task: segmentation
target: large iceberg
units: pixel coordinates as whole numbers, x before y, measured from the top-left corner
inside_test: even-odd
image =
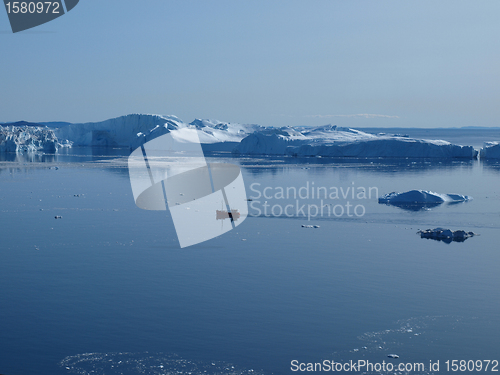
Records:
[[[64,124],[60,126],[55,125],[55,132],[58,138],[71,140],[75,146],[127,147],[134,149],[147,142],[171,131],[183,128],[194,128],[200,130],[199,137],[202,144],[217,144],[219,149],[232,150],[237,143],[250,133],[264,128],[257,125],[246,125],[222,122],[215,120],[205,120],[197,119],[189,124],[185,123],[175,116],[167,116],[143,114],[132,114],[99,122],[75,124]]]
[[[292,128],[288,127],[272,129],[267,129],[253,133],[244,138],[235,149],[235,153],[255,155],[257,154],[274,155],[304,156],[347,157],[386,157],[435,158],[466,158],[471,159],[477,157],[477,151],[471,146],[465,146],[455,145],[443,140],[425,140],[415,139],[400,135],[389,135],[385,134],[377,135],[363,132],[358,130],[329,125],[320,127],[310,128],[302,127]]]
[[[59,139],[67,139],[73,142],[75,146],[128,147],[135,147],[150,140],[180,127],[182,123],[177,117],[173,116],[141,115],[139,114],[132,114],[99,122],[79,123],[63,125],[55,128],[55,133]]]
[[[395,192],[389,193],[379,198],[378,202],[382,204],[391,205],[411,211],[418,211],[431,208],[446,203],[450,204],[464,202],[472,200],[472,197],[466,195],[452,194],[442,194],[429,191],[419,190],[413,190],[406,192]]]
[[[0,152],[14,152],[18,153],[33,152],[40,152],[53,153],[57,151],[58,147],[62,146],[55,135],[53,130],[43,126],[35,126],[39,124],[32,124],[24,122],[20,122],[11,124],[0,126]]]

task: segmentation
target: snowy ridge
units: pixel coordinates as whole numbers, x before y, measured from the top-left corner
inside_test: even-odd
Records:
[[[376,135],[363,132],[355,129],[341,128],[329,125],[315,128],[282,128],[255,132],[244,139],[235,149],[235,153],[255,155],[260,154],[271,155],[306,156],[344,157],[402,157],[453,158],[475,158],[478,152],[470,146],[455,145],[442,140],[421,140],[398,135]]]
[[[210,136],[206,138],[207,142],[201,141],[203,143],[232,142],[239,142],[248,135],[256,131],[260,131],[265,129],[265,127],[251,124],[247,125],[236,123],[230,123],[207,119],[196,119],[189,124],[189,125]]]

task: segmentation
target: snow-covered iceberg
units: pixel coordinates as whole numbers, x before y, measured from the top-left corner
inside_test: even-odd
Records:
[[[500,159],[500,143],[498,142],[485,142],[483,147],[480,151],[480,158],[483,159]]]
[[[399,157],[422,158],[464,158],[471,159],[477,157],[477,151],[471,146],[465,146],[455,145],[443,140],[428,140],[414,139],[403,135],[372,134],[353,129],[328,125],[314,128],[300,127],[293,128],[289,127],[262,130],[251,134],[242,140],[235,150],[236,153],[253,155],[257,154],[274,155],[303,156],[346,157]]]
[[[169,116],[142,114],[132,114],[99,122],[75,124],[65,124],[56,128],[55,133],[59,139],[68,139],[78,146],[128,147],[134,149],[147,142],[171,131],[183,128],[194,128],[200,130],[199,135],[201,143],[209,145],[217,144],[219,146],[212,148],[231,151],[237,143],[250,133],[264,128],[257,125],[246,125],[234,123],[228,123],[215,120],[205,120],[197,119],[189,124],[185,123],[176,116]]]
[[[417,211],[430,208],[435,207],[444,203],[452,204],[472,200],[472,197],[464,195],[454,194],[441,194],[429,191],[419,190],[413,190],[406,192],[393,192],[378,198],[378,203],[396,206],[411,211]]]
[[[77,123],[61,126],[54,129],[56,136],[60,139],[67,139],[73,142],[75,146],[91,146],[114,147],[135,147],[172,130],[178,129],[183,122],[174,116],[165,116],[133,114],[99,122],[81,123]]]
[[[23,121],[12,125],[0,126],[0,152],[13,152],[17,153],[32,152],[40,152],[53,153],[57,151],[58,147],[62,146],[55,135],[53,130],[40,126],[26,125]]]

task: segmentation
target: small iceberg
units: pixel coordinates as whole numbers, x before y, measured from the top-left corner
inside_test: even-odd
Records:
[[[387,355],[388,358],[392,358],[395,359],[399,358],[399,355],[395,354],[391,354]]]
[[[416,233],[420,234],[421,238],[434,239],[432,240],[442,241],[446,243],[451,243],[452,241],[459,242],[464,242],[468,238],[478,235],[473,232],[467,232],[463,230],[451,231],[450,229],[438,228],[433,229],[420,230]]]
[[[456,203],[465,202],[473,199],[472,197],[464,195],[454,194],[441,194],[429,191],[419,190],[413,190],[406,192],[392,192],[381,197],[377,200],[380,204],[384,204],[396,206],[411,211],[418,211],[432,208],[440,205],[444,203],[452,204]]]

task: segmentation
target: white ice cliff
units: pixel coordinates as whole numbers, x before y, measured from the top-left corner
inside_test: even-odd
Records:
[[[480,151],[480,158],[485,159],[500,159],[500,143],[498,142],[485,142],[483,147]]]
[[[46,127],[25,125],[19,124],[21,125],[14,125],[0,126],[0,152],[14,152],[18,153],[31,152],[39,152],[54,153],[62,145],[58,143],[58,139],[55,135],[53,130]]]

